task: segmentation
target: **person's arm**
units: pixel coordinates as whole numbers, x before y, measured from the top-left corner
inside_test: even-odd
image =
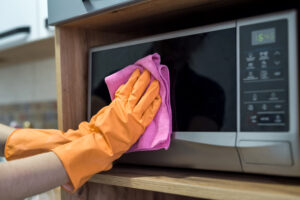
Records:
[[[1,124],[0,125],[0,156],[4,156],[4,149],[6,141],[8,137],[15,129],[11,127]]]
[[[69,178],[70,182],[62,186],[69,192],[74,192],[91,178],[94,174],[111,169],[114,161],[120,157],[130,149],[144,133],[147,127],[155,117],[160,108],[162,100],[159,93],[160,89],[159,81],[155,80],[151,81],[151,76],[149,71],[145,70],[141,73],[137,68],[131,75],[129,79],[126,83],[119,87],[115,94],[115,99],[107,106],[98,111],[89,121],[82,121],[76,130],[70,129],[65,132],[60,130],[50,129],[17,129],[10,135],[5,147],[5,158],[10,161],[42,153],[51,151],[55,153],[62,163]]]
[[[8,162],[0,163],[0,199],[20,199],[44,192],[54,188],[61,185],[66,184],[69,180],[68,176],[61,162],[54,152],[50,152],[26,158]]]

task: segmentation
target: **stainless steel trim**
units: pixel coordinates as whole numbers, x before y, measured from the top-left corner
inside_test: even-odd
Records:
[[[177,140],[192,142],[202,144],[212,145],[216,146],[229,147],[235,147],[236,137],[236,132],[177,132],[173,133],[175,134],[174,138]]]
[[[240,31],[237,23],[236,36],[236,56],[237,76],[237,94],[237,132],[241,131],[240,130]]]
[[[299,117],[298,110],[299,112],[298,97],[298,59],[297,61],[298,55],[297,47],[298,41],[296,27],[297,27],[296,18],[296,11],[293,11],[287,16],[288,20],[288,34],[289,46],[288,50],[289,56],[289,98],[290,108],[289,106],[290,114],[290,132],[291,132],[297,133],[298,139],[299,142],[299,134],[298,129]]]
[[[260,90],[246,91],[242,92],[246,94],[251,93],[256,93],[271,92],[282,92],[285,90],[281,89],[270,89],[266,90]]]
[[[289,55],[289,98],[290,108],[289,106],[290,114],[290,133],[294,135],[293,141],[291,141],[292,145],[292,151],[293,159],[295,162],[296,168],[298,168],[298,174],[300,170],[300,148],[299,125],[299,93],[298,95],[299,90],[298,79],[299,79],[298,74],[298,52],[297,45],[298,47],[297,26],[297,14],[295,10],[288,15],[288,31],[289,49],[288,47]]]
[[[280,20],[281,19],[286,19],[292,20],[290,19],[295,20],[290,16],[295,15],[296,11],[297,10],[286,10],[288,11],[284,11],[273,13],[262,15],[237,20],[237,23],[238,27],[240,26],[253,24],[262,23],[270,21]]]
[[[238,137],[240,130],[240,93],[240,31],[237,22],[236,23],[236,65],[237,69],[236,71],[237,91],[236,95],[237,101],[237,127],[236,136],[235,145],[237,152],[241,168],[242,171],[244,171],[242,163],[241,153],[237,147],[238,143]]]

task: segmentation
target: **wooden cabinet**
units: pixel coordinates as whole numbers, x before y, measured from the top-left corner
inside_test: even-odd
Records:
[[[261,13],[267,11],[294,7],[292,1],[273,3],[271,7],[268,3],[255,0],[251,1],[223,0],[148,0],[134,5],[81,18],[56,26],[55,39],[55,47],[57,74],[59,128],[65,130],[76,127],[82,121],[87,119],[88,52],[90,48],[102,45],[174,30],[207,24]],[[68,199],[191,199],[197,198],[216,199],[300,199],[300,179],[216,172],[212,172],[197,170],[185,170],[160,168],[130,167],[116,167],[109,172],[97,174],[85,185],[73,195],[63,192],[63,198]]]

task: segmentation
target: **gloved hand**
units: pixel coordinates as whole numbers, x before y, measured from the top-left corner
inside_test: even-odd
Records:
[[[110,169],[113,161],[117,159],[131,147],[145,131],[145,129],[151,122],[155,116],[161,104],[161,99],[159,95],[159,82],[155,80],[148,86],[150,82],[150,72],[144,71],[141,75],[137,68],[133,73],[128,81],[118,89],[115,95],[115,99],[107,106],[102,109],[88,122],[82,122],[77,130],[69,130],[65,133],[58,130],[18,129],[17,128],[9,137],[6,143],[5,150],[5,156],[7,160],[11,160],[46,152],[52,150],[59,157],[65,168],[69,176],[71,183],[64,185],[64,188],[69,191],[74,191],[86,182],[93,174]]]

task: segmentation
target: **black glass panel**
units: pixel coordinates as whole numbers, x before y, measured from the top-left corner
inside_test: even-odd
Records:
[[[146,43],[94,52],[92,54],[92,114],[95,114],[102,107],[110,103],[110,97],[104,79],[107,76],[113,73],[147,55],[156,52],[161,55],[162,63],[168,66],[170,71],[171,89],[171,101],[173,116],[173,131],[236,131],[236,33],[234,28],[224,30],[205,33]]]

